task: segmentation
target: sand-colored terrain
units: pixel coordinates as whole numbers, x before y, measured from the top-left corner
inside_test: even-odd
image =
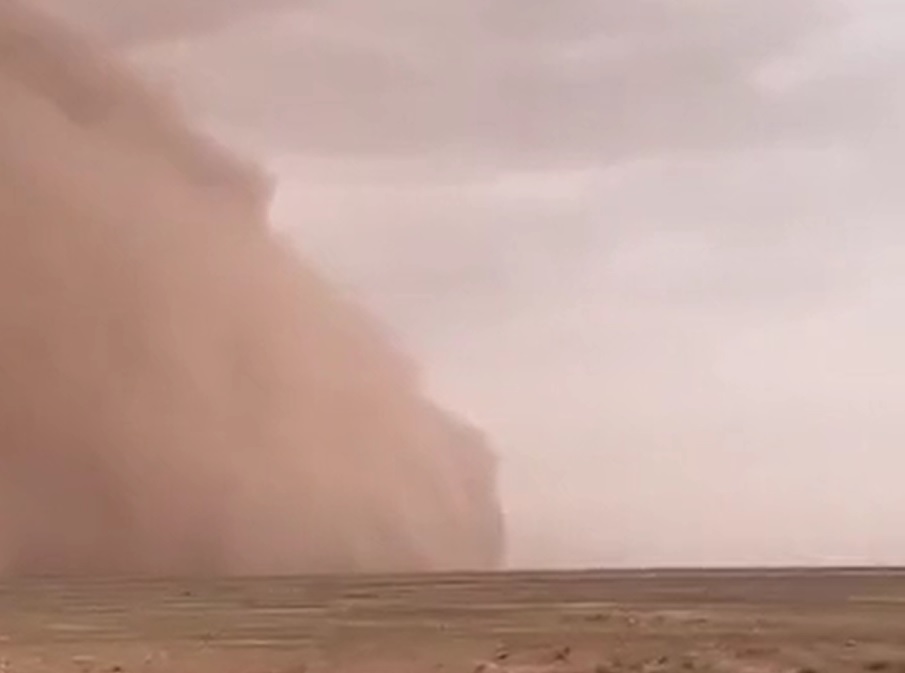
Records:
[[[851,671],[900,673],[905,670],[905,572],[840,573],[801,571],[790,573],[506,573],[494,575],[263,579],[209,582],[59,581],[7,584],[0,587],[0,659],[8,673],[169,671],[267,673],[322,671],[393,673],[476,671],[526,673],[664,673],[674,671],[705,671],[715,673],[821,673]]]

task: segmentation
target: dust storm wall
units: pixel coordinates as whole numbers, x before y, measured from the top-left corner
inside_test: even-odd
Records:
[[[365,312],[335,291],[268,232],[266,217],[270,180],[187,127],[176,109],[133,78],[113,57],[23,5],[0,1],[0,573],[261,573],[492,568],[503,562],[503,521],[496,492],[496,460],[479,432],[438,409],[420,393],[418,369]]]

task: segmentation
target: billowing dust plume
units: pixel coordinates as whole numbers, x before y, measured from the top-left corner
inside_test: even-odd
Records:
[[[503,559],[503,535],[493,456],[479,433],[435,408],[419,391],[418,372],[363,311],[338,295],[267,232],[268,179],[186,128],[178,114],[93,46],[10,0],[0,2],[0,573],[259,573],[493,568]]]

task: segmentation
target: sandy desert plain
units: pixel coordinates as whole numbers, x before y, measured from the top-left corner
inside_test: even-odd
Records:
[[[776,570],[541,572],[382,577],[312,577],[200,580],[22,580],[0,584],[0,669],[5,673],[57,671],[124,673],[142,671],[293,673],[324,671],[391,673],[447,671],[598,673],[692,671],[724,673],[827,673],[831,671],[905,672],[905,570]]]

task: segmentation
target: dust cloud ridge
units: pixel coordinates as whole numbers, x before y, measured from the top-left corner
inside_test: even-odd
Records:
[[[437,408],[421,392],[417,368],[359,307],[334,291],[267,231],[266,214],[272,181],[185,127],[177,110],[131,77],[110,55],[23,5],[0,0],[0,437],[0,574],[65,573],[224,574],[494,568],[503,561],[503,524],[496,488],[496,460],[480,432]]]

